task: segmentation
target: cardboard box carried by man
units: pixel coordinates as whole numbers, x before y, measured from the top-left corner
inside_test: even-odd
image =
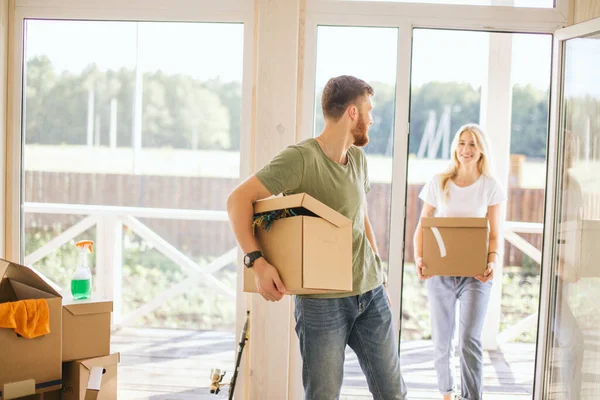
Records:
[[[255,227],[255,234],[262,252],[269,263],[276,267],[287,290],[292,294],[302,294],[352,291],[352,221],[307,194],[302,193],[257,201],[254,205],[255,219],[264,216],[266,222],[271,223]],[[245,268],[244,281],[244,292],[257,292],[254,275],[251,270]],[[286,211],[286,217],[276,219],[279,212]]]

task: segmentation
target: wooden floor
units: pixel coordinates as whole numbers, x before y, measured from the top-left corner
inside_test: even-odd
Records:
[[[119,400],[151,399],[156,400],[219,399],[228,398],[226,389],[217,395],[210,394],[208,388],[210,384],[209,373],[211,368],[221,368],[227,371],[224,381],[229,381],[234,361],[235,338],[233,334],[220,332],[125,328],[113,334],[111,351],[121,353],[121,362],[119,368]],[[504,346],[500,351],[485,353],[484,370],[484,391],[486,400],[515,399],[531,399],[535,349],[533,344],[512,344]],[[409,398],[413,400],[441,398],[437,390],[435,373],[431,359],[432,350],[430,341],[404,342],[401,350],[402,371],[409,390]],[[371,399],[364,376],[353,352],[349,350],[346,358],[344,383],[341,399]]]

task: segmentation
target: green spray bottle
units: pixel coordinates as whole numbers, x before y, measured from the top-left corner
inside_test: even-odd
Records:
[[[77,300],[90,298],[92,289],[92,278],[91,271],[88,264],[88,253],[91,253],[94,242],[90,240],[83,240],[76,243],[76,246],[79,250],[77,269],[71,280],[71,291],[73,298]]]

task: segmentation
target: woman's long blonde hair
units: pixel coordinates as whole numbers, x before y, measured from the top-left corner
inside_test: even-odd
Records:
[[[489,177],[493,177],[491,155],[487,138],[480,126],[476,124],[467,124],[460,127],[454,137],[451,146],[451,163],[449,167],[445,172],[441,174],[441,185],[445,201],[448,201],[449,191],[449,182],[457,176],[460,167],[460,163],[457,156],[457,149],[461,135],[465,132],[468,132],[472,134],[475,140],[475,147],[481,152],[481,156],[477,163],[478,169],[481,174]]]

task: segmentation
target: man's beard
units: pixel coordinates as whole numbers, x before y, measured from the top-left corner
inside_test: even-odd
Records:
[[[368,130],[368,128],[361,113],[359,117],[357,124],[351,131],[351,133],[354,139],[354,145],[358,147],[362,147],[369,143]]]

